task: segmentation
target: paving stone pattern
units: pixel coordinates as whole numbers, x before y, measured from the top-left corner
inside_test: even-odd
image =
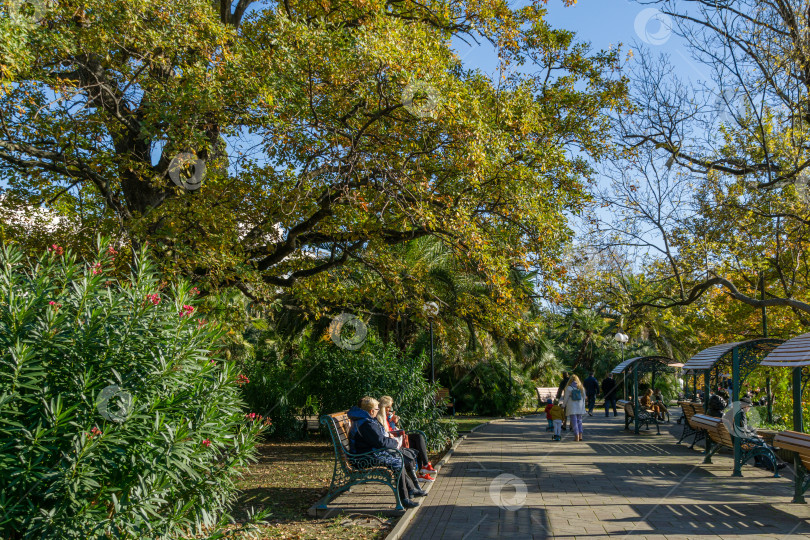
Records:
[[[623,417],[586,416],[584,442],[575,442],[568,431],[561,442],[553,442],[545,429],[545,417],[534,416],[490,424],[467,437],[444,468],[402,537],[409,540],[438,539],[470,540],[484,538],[533,539],[557,538],[594,540],[603,538],[658,539],[810,538],[810,507],[791,503],[792,483],[788,468],[784,478],[776,479],[763,470],[748,465],[743,469],[744,478],[731,478],[732,464],[730,454],[713,456],[713,464],[703,465],[699,449],[675,444],[682,426],[662,427],[662,436],[642,430],[638,436],[624,430]]]

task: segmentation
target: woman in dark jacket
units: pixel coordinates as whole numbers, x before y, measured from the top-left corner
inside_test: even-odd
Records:
[[[352,424],[349,435],[350,449],[351,454],[362,454],[374,451],[373,458],[375,462],[395,470],[403,469],[403,461],[399,454],[386,451],[398,449],[402,441],[388,436],[383,427],[375,418],[379,410],[379,403],[375,398],[365,397],[360,401],[360,407],[353,407],[347,412]],[[406,460],[404,469],[399,476],[398,490],[401,501],[404,507],[409,508],[419,506],[418,502],[411,500],[412,496],[425,496],[426,492],[420,489],[414,480],[415,476],[410,460]]]

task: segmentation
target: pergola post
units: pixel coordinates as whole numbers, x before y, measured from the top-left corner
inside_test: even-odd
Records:
[[[733,430],[732,434],[734,457],[734,468],[732,476],[737,477],[742,477],[741,467],[742,468],[741,458],[742,454],[741,442],[738,435],[742,426],[742,412],[739,403],[741,387],[740,374],[740,361],[739,348],[735,347],[732,351],[732,381],[733,391],[732,398]]]
[[[799,432],[803,432],[802,403],[802,366],[797,366],[792,369],[793,409],[793,430]],[[802,490],[805,480],[805,470],[798,454],[794,454],[794,470],[795,474],[794,483],[794,494],[793,503],[806,503]]]
[[[710,376],[711,368],[703,370],[704,384],[704,412],[708,410],[708,398],[710,390]],[[711,450],[712,441],[708,434],[704,437],[705,449],[704,453],[707,457],[709,463],[710,461],[709,454]]]
[[[640,434],[639,409],[638,384],[638,364],[633,366],[633,396],[634,418],[634,434]]]

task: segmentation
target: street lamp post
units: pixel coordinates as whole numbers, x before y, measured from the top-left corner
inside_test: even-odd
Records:
[[[614,339],[620,343],[622,352],[622,362],[624,362],[624,350],[625,344],[629,341],[629,337],[625,334],[620,331],[615,334]],[[623,396],[626,400],[627,396],[627,382],[626,375],[623,371]]]
[[[429,322],[430,346],[430,353],[431,375],[430,380],[431,384],[435,383],[434,354],[433,331],[433,318],[437,316],[439,312],[439,305],[435,302],[427,302],[424,306],[424,310],[428,316]]]

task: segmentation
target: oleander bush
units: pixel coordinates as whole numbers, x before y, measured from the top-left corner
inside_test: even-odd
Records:
[[[253,458],[257,436],[267,428],[264,422],[247,419],[238,387],[245,379],[218,356],[219,328],[196,314],[194,291],[188,284],[166,285],[160,282],[144,252],[137,256],[128,279],[115,279],[110,272],[116,250],[102,245],[95,261],[84,263],[56,245],[45,254],[32,260],[13,247],[0,247],[0,538],[175,538],[187,536],[218,537],[236,493],[234,479]]]

